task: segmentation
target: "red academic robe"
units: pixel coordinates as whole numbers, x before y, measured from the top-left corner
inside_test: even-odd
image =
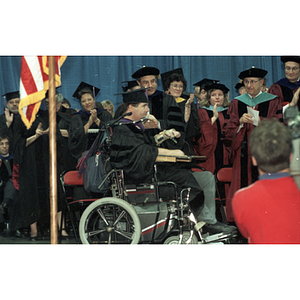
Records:
[[[260,120],[267,118],[278,118],[282,122],[282,104],[279,97],[274,96],[267,93],[262,93],[254,99],[250,100],[249,95],[245,94],[232,100],[228,109],[228,113],[230,117],[224,128],[226,142],[231,143],[231,148],[230,159],[233,164],[232,178],[230,187],[226,199],[226,206],[227,218],[229,222],[233,222],[234,220],[232,209],[232,197],[237,190],[241,188],[249,185],[255,181],[258,177],[257,168],[252,165],[251,155],[249,147],[249,137],[255,125],[250,124],[246,124],[238,131],[240,124],[239,120],[242,115],[247,112],[247,107],[249,103],[260,103],[254,106],[250,105],[254,109],[259,111],[259,116]],[[271,100],[265,100],[269,98]]]
[[[214,174],[215,170],[229,163],[228,152],[225,146],[222,141],[223,134],[223,128],[225,121],[226,123],[227,110],[225,110],[218,112],[218,118],[212,126],[211,122],[211,118],[213,115],[213,111],[203,108],[199,108],[198,113],[201,131],[202,135],[194,146],[194,150],[196,155],[202,156],[206,156],[206,161],[198,163],[198,166],[202,167]]]

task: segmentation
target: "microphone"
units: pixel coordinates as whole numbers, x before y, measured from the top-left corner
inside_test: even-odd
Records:
[[[127,112],[129,113],[126,113],[117,118],[117,119],[109,121],[106,123],[106,127],[110,127],[114,125],[118,122],[123,118],[127,116],[133,115],[132,114],[132,112]]]

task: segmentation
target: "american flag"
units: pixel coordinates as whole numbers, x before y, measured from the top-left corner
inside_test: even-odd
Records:
[[[48,56],[22,56],[21,61],[20,91],[20,97],[19,112],[21,116],[23,122],[26,126],[28,130],[34,121],[41,104],[41,102],[45,97],[46,92],[49,88],[49,71]],[[55,56],[55,88],[61,85],[60,76],[61,78],[60,68],[67,56]]]

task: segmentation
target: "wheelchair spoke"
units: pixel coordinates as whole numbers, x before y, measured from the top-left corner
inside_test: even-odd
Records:
[[[105,216],[102,210],[100,209],[102,208],[98,208],[97,211],[100,216],[108,227],[109,225],[108,221],[107,221]]]
[[[130,240],[132,240],[132,235],[134,234],[130,233],[127,233],[127,234],[121,231],[117,230],[115,230],[115,232]]]
[[[106,232],[106,228],[104,229],[91,231],[87,232],[88,236],[90,237],[91,236],[105,232]]]
[[[118,222],[123,218],[126,213],[126,212],[124,209],[119,215],[117,219],[115,221],[113,225],[115,227]]]

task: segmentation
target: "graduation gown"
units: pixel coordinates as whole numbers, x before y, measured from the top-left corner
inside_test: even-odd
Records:
[[[110,156],[112,167],[118,169],[122,169],[124,173],[125,184],[134,184],[138,185],[142,183],[152,183],[154,176],[154,166],[156,158],[158,154],[158,149],[155,145],[154,147],[152,138],[147,135],[143,129],[143,126],[141,127],[131,124],[127,124],[114,127],[112,136],[111,155]],[[191,171],[187,169],[179,169],[177,163],[157,163],[157,179],[163,181],[174,181],[180,188],[187,187],[191,187],[190,201],[194,200],[197,197],[203,197],[203,193]]]
[[[152,95],[148,96],[148,102],[150,114],[154,115],[156,119],[160,122],[160,129],[149,129],[145,132],[151,136],[153,136],[166,129],[174,129],[181,133],[181,137],[177,140],[177,144],[170,140],[167,140],[161,144],[161,147],[172,149],[182,149],[184,145],[185,139],[185,130],[186,128],[183,115],[181,110],[175,100],[174,97],[163,92],[158,90]]]
[[[286,102],[290,103],[292,100],[293,96],[296,91],[300,86],[300,80],[294,83],[292,83],[286,78],[282,78],[284,79],[281,79],[272,85],[271,86],[268,91],[268,93],[275,95],[276,95],[280,98],[281,102]],[[298,107],[300,111],[300,101],[298,101]]]
[[[194,146],[201,135],[199,123],[199,120],[196,103],[195,105],[194,101],[191,105],[190,117],[187,123],[185,123],[185,144],[183,150],[185,154],[189,155],[193,155],[195,154],[194,150]],[[177,103],[180,108],[183,115],[184,117],[185,111],[185,105],[188,99],[182,98],[183,97],[179,97],[175,99]]]
[[[247,112],[247,106],[250,106],[259,111],[260,120],[267,118],[277,118],[282,122],[282,104],[280,98],[274,95],[267,93],[261,93],[256,97],[253,100],[247,92],[246,94],[239,96],[231,101],[228,111],[229,118],[224,128],[225,138],[224,142],[225,142],[227,146],[230,145],[230,160],[233,164],[232,181],[226,199],[226,203],[227,217],[228,221],[234,221],[231,202],[233,196],[236,191],[241,188],[249,185],[255,181],[258,177],[257,168],[252,165],[251,155],[249,147],[249,136],[254,128],[254,124],[244,124],[242,128],[239,128],[240,124],[239,120],[242,115]]]
[[[20,118],[15,120],[14,129],[14,145],[15,149],[14,156],[14,163],[18,165],[19,171],[19,193],[20,201],[19,201],[22,225],[22,227],[26,227],[35,222],[46,223],[50,221],[49,188],[49,135],[43,135],[25,148],[27,138],[33,136],[39,123],[42,123],[42,128],[46,130],[49,126],[49,118],[48,111],[40,110],[36,116],[36,119],[28,130]],[[56,133],[57,155],[58,211],[61,209],[61,191],[58,177],[61,172],[65,170],[66,166],[70,164],[70,155],[66,154],[67,144],[66,138],[62,137],[59,129],[68,129],[71,116],[66,116],[61,113],[57,113],[56,118],[57,124]]]
[[[227,113],[227,108],[218,107],[218,118],[212,126],[211,121],[212,116],[213,118],[213,107],[211,106],[207,108],[203,107],[198,109],[198,113],[201,131],[201,136],[195,144],[194,148],[196,155],[202,156],[206,156],[206,161],[198,163],[198,166],[204,168],[209,171],[213,174],[219,170],[222,167],[229,164],[229,154],[228,150],[223,142],[224,137],[223,128],[229,117]]]
[[[70,125],[69,131],[69,135],[68,144],[71,155],[77,160],[81,157],[82,153],[87,150],[91,147],[98,133],[89,133],[85,134],[84,127],[87,123],[90,117],[90,113],[82,110],[77,113],[73,115]],[[107,110],[97,108],[97,115],[100,120],[100,124],[99,128],[94,122],[89,129],[96,129],[103,128],[106,122],[112,119],[111,115]]]

